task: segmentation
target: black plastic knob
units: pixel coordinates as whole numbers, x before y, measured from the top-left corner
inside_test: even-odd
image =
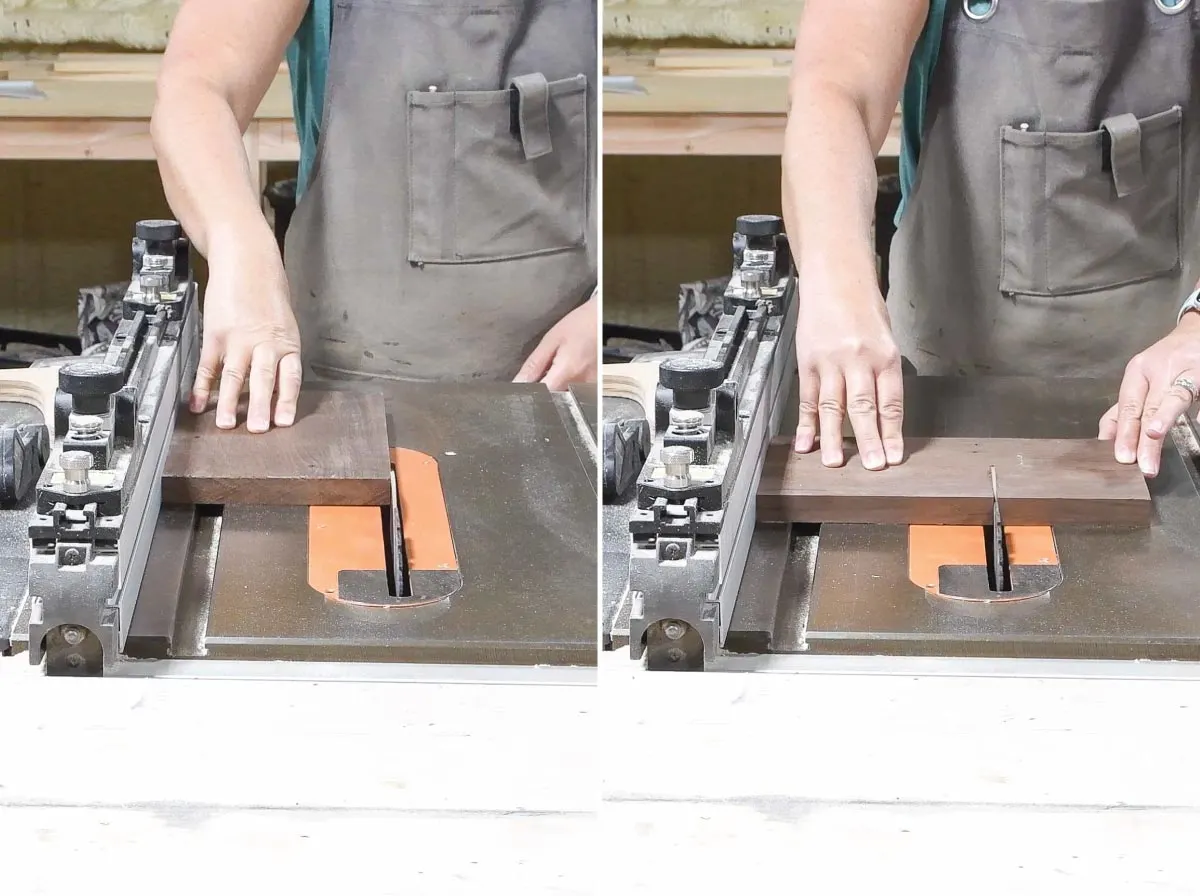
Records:
[[[62,391],[74,397],[92,398],[107,397],[119,391],[124,385],[124,371],[119,367],[101,362],[91,361],[77,361],[62,365],[59,370],[59,386]]]
[[[178,221],[171,220],[146,220],[135,223],[135,234],[136,238],[152,243],[158,243],[172,241],[182,237],[182,228]]]
[[[724,367],[718,361],[702,358],[672,358],[661,363],[659,370],[659,380],[661,385],[674,391],[700,392],[715,389],[721,386],[725,379]]]
[[[738,217],[735,231],[748,237],[769,237],[781,235],[783,231],[783,221],[779,216],[769,215],[746,215]]]

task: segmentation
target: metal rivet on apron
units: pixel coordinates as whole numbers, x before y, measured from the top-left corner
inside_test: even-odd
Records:
[[[1171,3],[1166,0],[1155,0],[1155,4],[1160,11],[1169,15],[1179,14],[1190,6],[1191,0],[1171,0]]]
[[[998,4],[998,0],[963,0],[963,6],[964,12],[968,18],[978,22],[986,21],[994,15],[997,9]]]

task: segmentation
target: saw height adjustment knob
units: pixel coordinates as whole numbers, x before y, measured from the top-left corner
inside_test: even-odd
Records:
[[[59,389],[70,396],[73,413],[81,415],[104,415],[109,411],[110,397],[122,389],[125,383],[125,375],[122,368],[106,363],[93,361],[78,361],[62,365],[59,370]]]
[[[725,381],[725,369],[718,361],[702,358],[685,358],[670,358],[661,364],[659,370],[660,385],[673,393],[674,407],[680,410],[705,410],[711,405],[712,391],[720,387]]]
[[[750,238],[767,238],[779,236],[783,231],[783,221],[781,217],[772,215],[744,215],[738,217],[736,223],[736,232]]]

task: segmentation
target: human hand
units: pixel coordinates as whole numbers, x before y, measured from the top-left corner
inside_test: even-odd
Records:
[[[598,312],[598,295],[594,293],[588,301],[568,314],[548,331],[532,354],[528,358],[514,379],[518,383],[543,382],[551,391],[562,391],[571,383],[595,382],[596,377],[600,322]]]
[[[1180,379],[1188,379],[1194,384],[1200,384],[1200,313],[1188,312],[1171,333],[1133,358],[1126,367],[1117,402],[1099,421],[1099,439],[1113,441],[1116,461],[1125,464],[1137,463],[1144,476],[1153,477],[1158,474],[1164,438],[1179,417],[1188,412],[1195,400],[1195,395],[1188,386],[1180,383]]]
[[[903,384],[901,358],[892,335],[886,307],[876,285],[843,284],[812,275],[802,281],[797,324],[797,356],[799,372],[799,419],[794,446],[797,453],[810,453],[819,441],[822,464],[834,468],[843,464],[843,420],[849,415],[863,468],[873,471],[903,461]]]
[[[222,429],[236,428],[239,400],[248,385],[247,431],[267,432],[274,416],[276,426],[290,426],[294,421],[302,377],[299,332],[290,306],[288,284],[277,245],[266,226],[262,228],[236,229],[215,236],[209,248],[209,282],[205,301],[201,353],[190,404],[193,414],[207,410],[211,392],[219,381],[215,424]]]

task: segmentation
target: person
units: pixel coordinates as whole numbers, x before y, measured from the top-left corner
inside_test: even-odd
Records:
[[[303,378],[542,382],[552,389],[595,380],[599,325],[594,220],[597,53],[596,0],[184,0],[174,22],[157,83],[152,134],[168,204],[208,264],[201,355],[190,406],[200,413],[216,394],[216,425],[236,427],[239,400],[248,389],[247,428],[254,433],[292,424]],[[242,136],[286,57],[301,150],[297,204],[282,254],[251,183]]]
[[[1165,433],[1194,404],[1200,376],[1200,317],[1192,291],[1200,277],[1200,84],[1197,5],[1188,0],[857,0],[808,0],[799,23],[784,152],[784,212],[796,247],[800,301],[797,328],[800,416],[794,449],[805,454],[818,449],[825,465],[844,464],[842,426],[848,416],[864,467],[875,471],[903,461],[903,358],[922,375],[1021,375],[1101,379],[1120,386],[1116,402],[1099,422],[1098,437],[1112,440],[1115,460],[1157,475]],[[900,102],[902,107],[901,196],[886,306],[879,288],[871,236],[876,183],[875,160]]]

